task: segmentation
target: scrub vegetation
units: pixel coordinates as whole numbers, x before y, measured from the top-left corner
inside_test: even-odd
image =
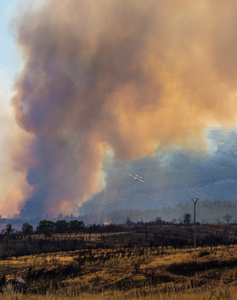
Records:
[[[2,256],[0,262],[0,279],[1,291],[4,299],[36,299],[136,299],[200,299],[237,299],[237,254],[236,235],[237,225],[233,224],[217,225],[198,225],[198,249],[193,249],[192,241],[193,229],[191,225],[184,225],[152,224],[132,224],[120,226],[114,226],[114,229],[95,225],[84,228],[82,232],[22,235],[18,234],[1,235],[0,246]],[[13,278],[23,278],[26,283],[23,287],[8,284]]]

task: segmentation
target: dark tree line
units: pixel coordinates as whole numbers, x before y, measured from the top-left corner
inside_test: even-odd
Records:
[[[23,235],[29,235],[35,233],[49,235],[53,233],[76,233],[80,232],[84,230],[85,226],[83,221],[73,220],[72,220],[68,222],[65,220],[59,220],[55,222],[48,220],[44,220],[40,221],[35,232],[32,225],[28,223],[24,223],[22,226],[22,230],[21,231]],[[15,230],[10,223],[5,226],[7,227],[2,230],[3,235],[4,234],[10,234],[14,232]]]
[[[65,220],[59,220],[55,222],[48,220],[43,220],[41,221],[40,221],[36,229],[36,232],[40,234],[44,234],[48,235],[52,233],[78,233],[84,230],[85,226],[83,221],[73,220],[72,220],[68,222]]]
[[[24,235],[30,235],[34,233],[39,234],[50,235],[54,233],[77,233],[81,232],[94,233],[100,233],[124,231],[125,227],[121,224],[110,224],[106,225],[96,224],[95,223],[89,226],[85,226],[84,222],[76,219],[74,220],[59,220],[55,221],[47,220],[41,220],[37,225],[35,232],[32,225],[28,223],[24,223],[22,226],[21,233]],[[126,224],[129,226],[148,226],[161,225],[176,224],[177,220],[176,218],[173,218],[171,222],[165,221],[160,217],[156,217],[154,221],[146,222],[141,221],[137,222],[132,222],[130,216],[127,216],[127,220]],[[180,224],[188,225],[192,224],[192,218],[191,214],[187,213],[180,218],[179,223]],[[9,235],[17,231],[12,227],[12,224],[8,223],[5,228],[1,230],[1,233]],[[227,214],[223,218],[229,225],[232,216]],[[201,223],[197,222],[195,223],[199,225]]]

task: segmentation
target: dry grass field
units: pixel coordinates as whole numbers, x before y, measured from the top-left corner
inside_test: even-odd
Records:
[[[22,256],[26,255],[74,250],[78,250],[108,248],[131,247],[172,246],[178,248],[193,245],[193,225],[188,226],[175,224],[166,224],[162,225],[156,224],[142,223],[144,224],[138,224],[124,225],[119,227],[120,231],[115,231],[119,228],[116,227],[111,230],[107,227],[101,227],[95,231],[89,232],[87,231],[76,234],[64,233],[66,234],[57,233],[53,233],[48,236],[41,234],[36,234],[25,236],[20,234],[6,235],[0,235],[0,259],[15,256]],[[202,224],[197,227],[197,245],[203,247],[207,246],[225,244],[237,244],[237,224]]]
[[[72,251],[63,251],[55,253],[45,253],[16,257],[10,257],[0,260],[0,278],[5,276],[7,281],[16,277],[24,278],[27,287],[25,293],[14,293],[10,285],[2,286],[2,298],[14,300],[37,299],[81,299],[86,300],[115,299],[142,299],[146,300],[163,299],[203,300],[208,299],[237,299],[237,245],[217,246],[194,249],[190,248],[176,249],[172,247],[116,247],[105,249],[88,249]]]

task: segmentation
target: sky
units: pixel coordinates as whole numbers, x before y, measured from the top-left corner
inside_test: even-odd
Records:
[[[14,158],[11,150],[15,147],[21,148],[22,147],[18,144],[22,142],[23,136],[23,132],[16,123],[14,112],[11,101],[14,94],[13,87],[15,78],[23,66],[22,56],[19,50],[19,48],[14,38],[14,32],[12,26],[14,18],[20,13],[23,3],[27,6],[30,2],[26,0],[21,1],[17,0],[1,0],[0,3],[0,104],[1,108],[0,113],[0,145],[1,149],[0,160],[1,167],[0,174],[0,216],[13,216],[20,211],[18,205],[23,199],[22,191],[24,188],[25,174],[21,174],[13,162]],[[31,1],[32,6],[35,1]]]
[[[13,11],[14,5],[16,1],[10,0],[4,0],[0,2],[0,102],[1,106],[0,117],[0,144],[1,150],[0,159],[1,169],[0,173],[1,183],[0,188],[1,202],[0,207],[6,206],[7,199],[12,192],[15,196],[19,196],[17,192],[13,192],[12,186],[18,185],[19,180],[19,176],[14,173],[9,151],[12,146],[12,140],[18,136],[18,126],[16,125],[12,108],[10,104],[10,100],[12,95],[12,86],[15,73],[20,69],[21,65],[20,57],[10,31],[10,22]],[[2,209],[0,214],[4,216]]]
[[[18,206],[24,198],[22,192],[25,187],[25,174],[21,174],[13,162],[14,158],[11,150],[15,147],[22,148],[19,144],[24,140],[23,132],[16,123],[15,116],[11,102],[11,99],[14,94],[13,87],[15,78],[23,66],[22,56],[19,50],[19,48],[14,38],[14,32],[12,26],[14,18],[16,18],[25,4],[25,10],[33,5],[36,5],[44,1],[29,1],[25,0],[21,1],[17,0],[1,0],[0,3],[0,108],[0,148],[1,146],[0,163],[1,167],[0,174],[0,215],[4,217],[9,216],[13,216],[20,212]]]
[[[12,82],[14,76],[17,70],[19,70],[21,64],[20,57],[15,44],[11,33],[10,24],[11,17],[15,11],[14,8],[16,4],[16,0],[2,0],[0,3],[0,46],[1,44],[0,51],[0,59],[1,81],[6,77],[7,89],[9,89],[10,82]]]
[[[7,216],[33,217],[39,215],[78,214],[78,209],[106,188],[109,170],[117,167],[120,161],[127,164],[150,157],[165,156],[171,151],[181,150],[192,156],[205,156],[216,151],[217,147],[207,136],[207,128],[216,127],[236,126],[237,118],[236,67],[237,61],[236,16],[237,5],[234,0],[223,2],[201,0],[194,4],[187,0],[147,0],[110,1],[66,0],[62,2],[55,0],[34,1],[22,0],[1,0],[0,7],[0,145],[2,150],[0,156],[0,215]]]

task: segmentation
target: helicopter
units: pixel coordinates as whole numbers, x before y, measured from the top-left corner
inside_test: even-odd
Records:
[[[142,177],[136,174],[137,175],[133,175],[129,173],[128,174],[129,176],[133,177],[133,179],[134,181],[139,180],[139,181],[144,182],[142,179]]]

